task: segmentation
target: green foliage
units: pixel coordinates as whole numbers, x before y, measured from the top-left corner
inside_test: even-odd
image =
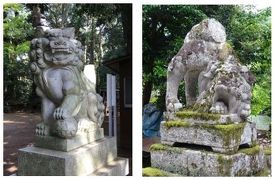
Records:
[[[256,115],[260,114],[271,115],[271,9],[269,8],[264,9],[258,12],[254,12],[254,7],[250,6],[244,6],[242,7],[237,7],[234,14],[232,15],[231,22],[229,25],[230,32],[228,35],[228,37],[231,41],[234,47],[235,51],[239,58],[242,63],[246,64],[250,67],[256,78],[256,82],[253,87],[252,96],[252,114]]]
[[[29,40],[32,35],[32,28],[31,24],[27,22],[27,19],[29,14],[26,10],[23,5],[19,4],[4,4],[4,12],[5,16],[4,21],[4,59],[4,105],[26,105],[28,102],[32,84],[31,75],[29,71],[28,63],[29,59],[27,54],[29,50],[30,44]]]
[[[97,70],[97,88],[104,89],[106,73],[112,72],[101,64],[105,54],[107,59],[116,58],[125,55],[126,40],[124,36],[126,29],[127,23],[124,23],[124,16],[129,10],[131,5],[111,4],[56,4],[4,4],[4,25],[3,23],[4,31],[4,91],[5,105],[20,105],[20,106],[28,104],[31,99],[29,98],[32,91],[32,76],[29,70],[29,59],[27,54],[30,46],[30,40],[34,38],[33,28],[32,25],[37,26],[37,24],[32,24],[35,14],[31,13],[34,7],[39,6],[40,10],[45,16],[48,25],[52,28],[75,27],[75,33],[77,38],[85,48],[87,64],[94,63]]]
[[[166,84],[163,82],[166,82],[166,71],[169,60],[175,55],[182,45],[183,41],[183,38],[192,26],[196,24],[204,18],[206,17],[204,13],[197,8],[200,6],[184,6],[176,5],[170,6],[154,5],[152,6],[143,6],[143,89],[151,82],[153,83],[153,87],[152,91],[157,92],[155,98],[157,99],[156,104],[160,110],[165,110],[165,98]],[[184,104],[185,100],[184,93],[184,88],[183,83],[179,90],[179,98]]]

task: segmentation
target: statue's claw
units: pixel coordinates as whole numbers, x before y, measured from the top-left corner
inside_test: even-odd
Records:
[[[69,116],[66,110],[60,107],[58,108],[56,108],[54,112],[53,116],[55,120],[64,120],[68,118],[69,118]]]
[[[47,125],[42,122],[36,125],[35,134],[38,136],[48,136],[49,134],[49,129],[48,125]]]

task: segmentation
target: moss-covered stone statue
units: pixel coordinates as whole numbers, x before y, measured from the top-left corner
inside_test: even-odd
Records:
[[[160,126],[161,143],[157,144],[153,144],[150,148],[151,158],[151,166],[153,170],[162,176],[252,176],[262,171],[264,167],[264,155],[262,149],[257,143],[257,132],[255,124],[249,122],[251,93],[251,88],[254,78],[246,66],[242,65],[233,54],[232,49],[226,42],[226,35],[224,27],[214,19],[206,19],[201,22],[192,28],[185,38],[183,46],[170,62],[168,68],[167,77],[166,110],[165,117]],[[178,100],[178,88],[181,80],[185,80],[186,109]],[[151,171],[143,171],[147,173],[145,175],[151,175]]]
[[[246,66],[241,65],[232,52],[232,48],[226,42],[226,35],[224,27],[219,22],[214,19],[206,19],[194,26],[185,38],[183,46],[170,62],[168,67],[167,80],[167,85],[166,102],[167,112],[171,114],[181,108],[182,106],[178,99],[178,88],[181,80],[185,80],[186,105],[191,107],[196,111],[201,112],[236,115],[244,121],[250,114],[251,85],[254,79]]]
[[[78,132],[85,131],[92,131],[98,129],[102,124],[104,117],[104,107],[101,96],[96,93],[94,84],[87,79],[83,72],[83,52],[81,43],[74,38],[74,28],[66,28],[64,29],[49,29],[42,33],[41,37],[33,39],[31,43],[31,49],[30,56],[32,61],[31,65],[31,69],[34,75],[34,80],[37,87],[36,90],[37,94],[42,98],[42,122],[37,125],[36,130],[36,135],[41,136],[57,136],[63,138],[73,138]]]

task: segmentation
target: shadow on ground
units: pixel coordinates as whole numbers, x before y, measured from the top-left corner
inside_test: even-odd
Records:
[[[17,163],[18,149],[28,146],[32,145],[34,138],[35,125],[39,122],[41,116],[37,113],[32,113],[16,112],[14,113],[5,113],[4,116],[4,169],[4,173],[2,173],[6,176],[13,174],[17,172]]]
[[[4,162],[3,171],[4,171],[3,175],[8,176],[17,173],[17,167],[18,149],[33,145],[34,140],[35,128],[36,124],[40,121],[40,114],[38,113],[14,112],[16,113],[5,113],[4,116]],[[132,157],[131,150],[118,148],[118,156],[123,157],[129,158],[129,168],[130,172],[129,175],[132,175]]]

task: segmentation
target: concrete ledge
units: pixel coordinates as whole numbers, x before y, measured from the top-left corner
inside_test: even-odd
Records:
[[[129,162],[128,158],[124,158],[118,157],[113,161],[109,162],[104,166],[97,170],[88,176],[125,176],[129,174]]]
[[[94,131],[83,133],[85,132],[77,134],[76,136],[70,139],[65,139],[57,137],[49,136],[35,136],[35,146],[38,147],[55,150],[67,152],[85,145],[95,141],[103,138],[104,136],[104,132],[103,128],[99,128],[99,129]]]
[[[262,149],[258,146],[241,150],[237,153],[232,155],[228,155],[201,150],[194,150],[186,148],[172,147],[165,145],[159,144],[151,147],[151,166],[171,173],[178,174],[182,176],[250,176],[255,174],[263,170],[264,166],[264,157]]]
[[[35,147],[27,147],[19,150],[18,167],[18,176],[73,176],[86,175],[90,174],[99,168],[112,161],[117,157],[117,152],[116,139],[113,137],[107,137],[76,149],[69,152],[64,152],[58,151]]]
[[[221,125],[193,124],[182,120],[180,121],[162,121],[160,126],[161,138],[161,142],[164,144],[172,145],[177,142],[180,143],[184,143],[202,145],[212,147],[213,151],[223,153],[231,154],[236,153],[240,145],[245,144],[251,145],[255,143],[257,139],[256,130],[251,123],[245,122],[247,123],[227,124],[228,125],[220,124]]]

